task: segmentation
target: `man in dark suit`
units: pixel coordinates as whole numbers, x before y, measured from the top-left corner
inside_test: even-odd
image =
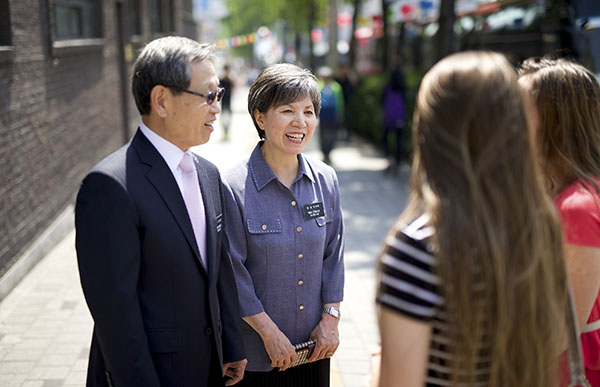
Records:
[[[220,173],[213,164],[191,153],[189,147],[208,142],[223,94],[211,60],[212,48],[182,37],[168,37],[155,40],[146,46],[135,63],[131,89],[143,121],[131,142],[97,164],[84,179],[78,194],[75,213],[77,254],[82,287],[95,324],[90,353],[87,386],[219,386],[236,384],[243,377],[246,361],[240,333],[239,303],[224,228]]]

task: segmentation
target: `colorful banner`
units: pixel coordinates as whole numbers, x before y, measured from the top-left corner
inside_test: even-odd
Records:
[[[240,35],[228,38],[218,40],[216,43],[216,48],[223,49],[227,48],[244,46],[252,44],[256,41],[256,33],[249,33],[251,34]]]

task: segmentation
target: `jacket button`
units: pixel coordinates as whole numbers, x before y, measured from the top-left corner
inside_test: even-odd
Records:
[[[291,201],[291,205],[295,207],[297,204],[297,202],[295,201]]]
[[[301,284],[302,286],[304,282],[302,281],[304,280],[298,280],[297,284],[301,286]]]
[[[299,225],[296,229],[297,232],[301,232],[302,231],[302,227],[300,226]]]
[[[304,308],[304,305],[299,305],[298,309],[301,310],[305,309]]]
[[[267,230],[267,225],[265,224],[264,223],[261,227],[262,230]]]
[[[211,336],[213,332],[212,328],[209,327],[205,329],[205,335],[207,336]]]
[[[301,253],[300,252],[297,256],[298,259],[302,259],[303,258],[303,254]]]

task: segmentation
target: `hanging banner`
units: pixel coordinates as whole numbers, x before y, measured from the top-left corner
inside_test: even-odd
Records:
[[[218,40],[216,43],[216,47],[219,49],[223,49],[227,48],[244,46],[253,44],[256,40],[256,33],[249,33],[251,34],[240,35],[228,38]]]

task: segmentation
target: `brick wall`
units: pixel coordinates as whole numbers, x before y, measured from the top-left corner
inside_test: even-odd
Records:
[[[119,73],[116,15],[117,3],[121,5],[126,20],[128,11],[134,3],[141,16],[142,35],[125,38],[125,43],[136,52],[152,39],[148,17],[148,0],[102,0],[103,44],[64,49],[53,47],[51,38],[53,17],[51,0],[8,0],[9,19],[4,18],[6,11],[5,2],[0,1],[0,19],[9,20],[11,27],[9,40],[3,39],[0,43],[10,41],[13,49],[0,48],[0,279],[31,244],[74,199],[83,176],[98,161],[121,146],[135,131],[140,119],[131,95],[128,78],[126,83],[128,102],[128,124],[124,126]],[[176,30],[183,32],[182,6],[187,0],[176,0],[175,4]],[[129,56],[126,71],[129,78],[134,58]],[[175,34],[165,31],[162,35]],[[125,22],[125,34],[129,31]]]
[[[67,205],[73,202],[80,182],[86,171],[103,157],[118,148],[124,141],[120,101],[115,33],[114,1],[108,0],[103,1],[104,44],[97,48],[57,54],[49,47],[47,0],[9,0],[13,51],[12,58],[0,60],[0,276],[5,273],[21,254],[44,230]]]

